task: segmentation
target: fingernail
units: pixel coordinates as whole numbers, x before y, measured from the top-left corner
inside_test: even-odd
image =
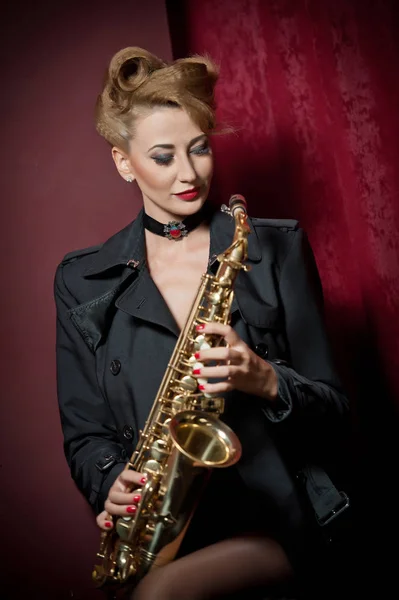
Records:
[[[199,359],[200,355],[199,351],[198,353],[197,351],[194,355],[195,358],[198,359]]]
[[[112,527],[112,523],[108,521],[105,522],[105,527],[109,528]]]
[[[126,510],[127,512],[132,514],[133,512],[133,514],[137,511],[137,507],[135,506],[128,506]]]
[[[201,373],[201,369],[197,368],[199,369],[193,369],[192,373],[195,375],[199,375]]]
[[[139,495],[135,495],[133,498],[133,502],[135,503],[139,503],[141,498],[141,496]]]
[[[147,477],[145,476],[141,478],[140,483],[145,484],[147,480]]]
[[[204,390],[205,388],[205,386],[201,384],[202,385],[198,385],[198,387],[200,390]]]
[[[196,329],[197,331],[201,331],[204,330],[205,326],[204,324],[198,324],[197,326],[196,324]]]

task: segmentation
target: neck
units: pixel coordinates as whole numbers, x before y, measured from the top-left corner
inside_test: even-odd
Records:
[[[145,229],[145,239],[147,259],[150,265],[155,261],[160,261],[168,263],[168,261],[176,261],[183,260],[187,255],[191,254],[196,255],[204,246],[209,247],[210,239],[210,224],[206,221],[201,224],[186,237],[177,243],[174,243],[165,237],[159,236]]]
[[[179,219],[174,219],[167,222],[163,222],[153,218],[145,210],[143,217],[143,222],[145,230],[150,232],[153,234],[171,241],[180,242],[194,232],[203,222],[208,222],[211,214],[211,210],[209,204],[204,204],[197,212]]]
[[[156,205],[152,202],[144,202],[143,204],[145,214],[156,220],[161,223],[167,223],[174,220],[179,222],[184,220],[186,217],[185,215],[177,214],[168,211],[161,207]]]

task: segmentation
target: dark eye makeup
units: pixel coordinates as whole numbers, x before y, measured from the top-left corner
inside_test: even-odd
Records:
[[[173,160],[174,154],[158,154],[151,157],[156,164],[163,165],[168,165]],[[209,154],[210,150],[209,144],[207,142],[193,148],[190,152],[191,154],[200,155],[204,155]]]

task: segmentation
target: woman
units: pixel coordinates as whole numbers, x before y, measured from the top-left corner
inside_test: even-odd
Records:
[[[230,216],[213,209],[207,201],[214,166],[209,136],[215,131],[214,90],[218,75],[214,64],[208,58],[196,57],[176,61],[169,65],[141,48],[127,48],[114,55],[97,106],[97,130],[112,147],[112,156],[120,176],[128,183],[137,182],[143,197],[143,208],[136,220],[100,246],[68,254],[58,267],[55,284],[58,323],[57,338],[58,392],[66,455],[74,480],[97,514],[98,527],[108,531],[114,526],[110,516],[134,515],[144,480],[142,474],[122,470],[133,451],[198,288],[201,275],[218,267],[214,258],[231,244],[234,227]],[[193,374],[208,381],[200,389],[225,396],[227,409],[224,417],[242,442],[243,456],[236,466],[214,472],[175,562],[147,575],[135,589],[134,600],[218,598],[234,593],[259,592],[289,582],[315,581],[320,547],[313,514],[305,502],[306,495],[295,475],[309,463],[328,464],[329,451],[348,413],[348,405],[333,368],[323,323],[321,289],[313,257],[305,235],[296,221],[252,219],[248,261],[252,269],[238,278],[230,326],[212,323],[205,326],[205,332],[223,335],[228,347],[202,351],[197,359],[204,365]]]

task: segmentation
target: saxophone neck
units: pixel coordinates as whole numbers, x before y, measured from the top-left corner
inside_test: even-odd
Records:
[[[248,270],[248,267],[244,264],[248,257],[248,236],[251,232],[249,224],[245,198],[239,194],[231,196],[229,203],[229,214],[233,217],[235,224],[235,230],[232,243],[222,254],[218,256],[218,261],[221,263],[219,269],[224,270],[225,266],[238,272],[240,269]]]

